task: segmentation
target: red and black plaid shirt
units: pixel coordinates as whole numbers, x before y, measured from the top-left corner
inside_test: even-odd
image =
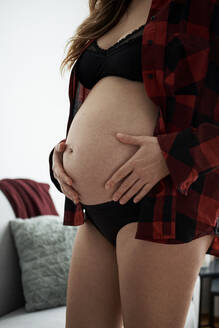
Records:
[[[177,243],[177,239],[186,224],[189,228],[188,240],[197,238],[203,235],[215,232],[215,238],[207,253],[219,257],[219,231],[217,227],[219,212],[219,0],[153,0],[142,38],[142,73],[144,86],[148,96],[160,109],[154,136],[157,136],[162,153],[169,169],[170,174],[163,178],[152,188],[141,202],[145,213],[145,222],[138,222],[136,238],[153,240],[166,243]],[[67,127],[66,138],[74,116],[90,91],[77,80],[74,65],[70,75],[69,90],[70,110]],[[64,225],[80,225],[84,223],[83,210],[79,202],[76,206],[69,198],[65,197]],[[51,179],[58,190],[62,192],[59,184],[52,173],[52,162],[53,148],[49,156],[50,170]],[[83,51],[95,40],[93,39],[88,42]]]

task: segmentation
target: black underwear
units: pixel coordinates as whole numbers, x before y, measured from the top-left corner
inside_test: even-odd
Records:
[[[132,222],[137,222],[138,220],[140,208],[140,202],[136,203],[137,204],[133,203],[134,195],[131,199],[124,204],[120,204],[119,201],[115,202],[111,201],[103,203],[91,205],[81,204],[84,212],[85,220],[90,220],[94,225],[105,237],[110,243],[116,247],[116,238],[119,230],[125,225]]]

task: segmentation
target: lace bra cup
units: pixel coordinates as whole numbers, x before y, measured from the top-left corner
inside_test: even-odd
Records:
[[[100,48],[95,39],[85,50],[75,64],[75,71],[78,79],[84,87],[90,89],[102,78],[108,76],[118,76],[137,81],[143,81],[141,70],[141,44],[143,31],[145,24],[144,24],[130,33],[110,47],[106,49]]]

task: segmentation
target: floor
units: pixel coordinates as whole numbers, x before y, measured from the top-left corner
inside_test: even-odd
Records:
[[[202,314],[201,317],[201,325],[204,325],[205,328],[210,328],[212,327],[205,325],[209,322],[208,318],[208,314]],[[219,328],[219,317],[216,317],[215,320],[215,328]]]

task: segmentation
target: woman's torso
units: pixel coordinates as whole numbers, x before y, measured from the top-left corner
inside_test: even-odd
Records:
[[[93,86],[85,100],[78,110],[70,126],[66,140],[67,148],[63,155],[63,166],[68,175],[71,176],[74,182],[73,187],[79,194],[80,202],[86,204],[95,204],[105,202],[112,199],[112,195],[121,183],[121,181],[114,186],[110,191],[106,191],[104,187],[106,182],[118,168],[122,165],[137,151],[138,147],[133,145],[124,144],[116,139],[116,133],[121,132],[136,135],[153,135],[158,115],[158,107],[151,101],[146,92],[143,81],[135,81],[119,76],[107,76],[102,78]],[[109,49],[118,42],[112,42],[115,38],[116,31],[120,31],[114,28],[112,32],[110,31],[97,41],[97,46],[103,49]],[[130,22],[126,28],[128,31],[137,29],[138,27],[130,29]],[[122,34],[128,35],[130,32]]]

